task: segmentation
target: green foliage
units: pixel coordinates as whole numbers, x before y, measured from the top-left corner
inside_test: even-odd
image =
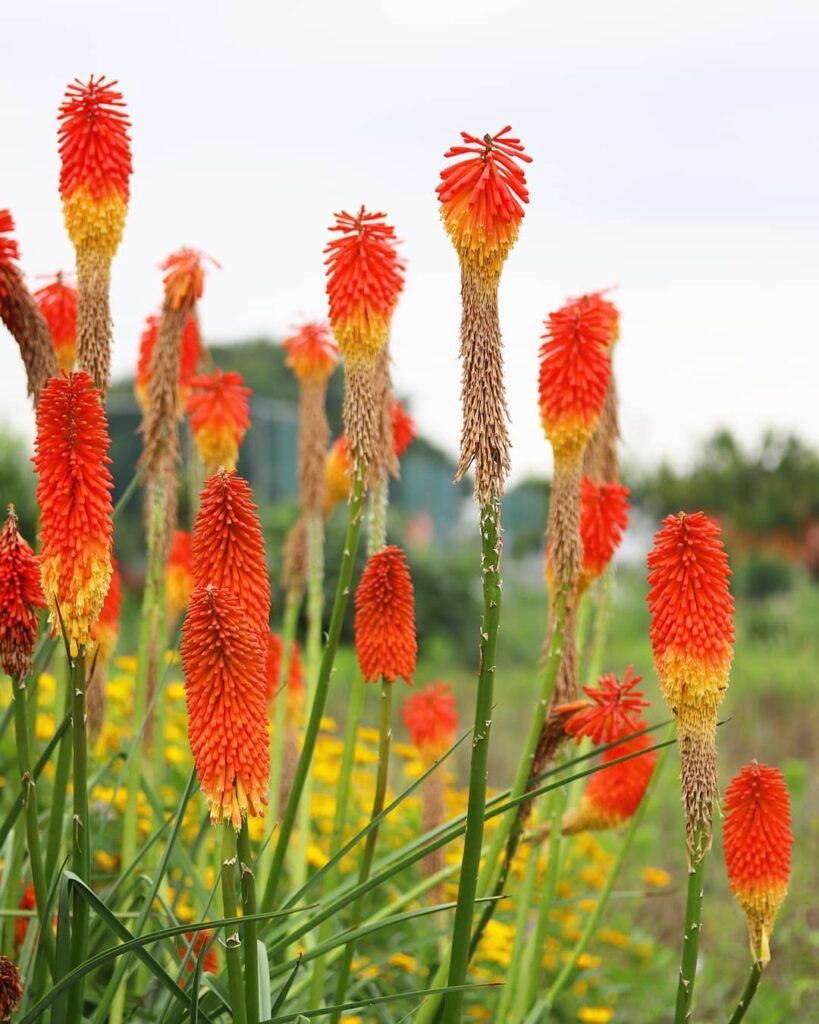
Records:
[[[0,501],[3,520],[5,517],[5,509],[8,504],[14,504],[19,518],[21,533],[32,544],[36,531],[37,509],[35,498],[35,479],[28,455],[27,446],[21,438],[0,428]]]

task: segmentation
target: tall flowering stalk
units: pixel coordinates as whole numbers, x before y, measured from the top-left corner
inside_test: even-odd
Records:
[[[472,753],[466,835],[454,927],[448,983],[459,986],[465,982],[483,836],[488,751],[492,712],[495,653],[500,612],[500,508],[505,479],[510,467],[507,406],[504,386],[502,346],[498,312],[498,287],[504,261],[516,240],[528,193],[521,162],[532,162],[518,139],[509,135],[510,126],[495,134],[479,138],[462,131],[463,145],[453,146],[444,156],[463,158],[443,169],[437,191],[443,223],[458,254],[461,270],[462,317],[461,321],[462,399],[463,420],[457,481],[473,466],[475,475],[474,494],[480,506],[484,608],[481,628],[480,661]],[[464,994],[458,991],[445,998],[444,1021],[460,1021]]]
[[[112,481],[108,466],[109,435],[101,394],[88,374],[82,371],[52,378],[43,390],[38,408],[34,463],[38,476],[37,497],[40,508],[40,565],[42,588],[49,609],[52,628],[63,632],[70,653],[73,771],[72,869],[85,883],[90,881],[90,826],[88,806],[86,728],[86,653],[93,625],[99,617],[112,577]],[[76,966],[86,958],[88,909],[84,900],[77,896],[72,921],[71,963]],[[68,1012],[79,1018],[84,986],[80,982],[70,992]]]
[[[718,794],[716,750],[717,711],[727,688],[733,653],[733,600],[729,591],[730,570],[717,523],[701,512],[666,517],[648,556],[649,607],[655,667],[664,697],[676,719],[689,863],[689,879],[684,940],[675,1021],[682,1024],[691,1010],[699,941],[705,856],[711,844],[713,806]]]
[[[731,889],[747,920],[752,960],[752,968],[746,987],[728,1024],[737,1024],[744,1016],[759,984],[762,971],[770,961],[770,939],[775,919],[787,893],[791,866],[792,835],[789,797],[782,771],[754,761],[734,776],[725,793],[723,837],[726,866]]]
[[[196,447],[204,465],[206,478],[221,468],[232,470],[236,469],[240,445],[250,425],[249,400],[251,389],[244,386],[242,375],[235,371],[222,372],[218,367],[212,374],[195,376],[190,382],[190,393],[187,399],[187,410]]]
[[[59,271],[52,281],[35,292],[34,297],[50,331],[55,352],[60,369],[73,370],[76,359],[77,307],[76,289],[65,281],[63,273]]]
[[[28,393],[36,406],[43,388],[50,377],[57,374],[58,368],[48,324],[35,298],[31,295],[26,287],[18,264],[20,256],[18,244],[10,235],[14,228],[14,222],[9,210],[0,208],[0,317],[18,344],[26,373]]]
[[[45,608],[45,600],[42,592],[38,560],[21,534],[14,506],[10,504],[5,524],[0,535],[0,668],[11,677],[14,706],[16,748],[26,817],[26,836],[34,895],[40,921],[47,921],[48,884],[45,872],[40,838],[37,801],[28,726],[26,681],[32,670],[33,651],[38,629],[38,610]],[[47,927],[43,930],[44,946],[52,975],[55,967],[55,952],[51,930]]]
[[[187,317],[182,334],[179,362],[178,393],[178,415],[182,415],[185,408],[192,380],[203,357],[204,350],[197,317],[194,311]],[[150,315],[146,320],[140,340],[137,367],[135,377],[135,395],[142,410],[146,412],[149,406],[149,387],[153,372],[152,368],[161,319],[159,315]]]
[[[390,544],[369,557],[356,592],[355,605],[355,644],[358,661],[365,682],[381,682],[381,700],[377,775],[370,822],[374,821],[383,811],[387,788],[392,729],[391,718],[392,688],[399,676],[411,685],[416,666],[417,648],[413,587],[405,557],[400,548]],[[347,943],[337,979],[334,1003],[340,1006],[344,1001],[356,943],[352,940]],[[369,878],[379,830],[375,826],[367,835],[359,866],[358,885],[363,884]],[[364,897],[358,897],[353,903],[350,926],[354,930],[361,924]],[[341,1016],[339,1010],[331,1016],[331,1024],[337,1024]]]
[[[102,392],[106,391],[109,383],[112,334],[109,295],[111,263],[120,243],[127,213],[132,169],[128,119],[122,95],[115,87],[117,82],[91,76],[87,84],[77,80],[68,86],[59,114],[60,191],[66,228],[76,251],[77,285],[77,357],[80,368],[87,371]]]

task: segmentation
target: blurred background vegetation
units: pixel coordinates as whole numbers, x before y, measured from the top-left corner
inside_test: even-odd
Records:
[[[753,446],[744,446],[726,429],[711,436],[687,468],[623,469],[634,505],[631,526],[611,577],[603,668],[620,673],[631,663],[643,676],[653,722],[667,717],[652,667],[643,561],[661,517],[674,511],[703,509],[721,520],[734,573],[732,588],[737,602],[736,658],[719,737],[722,785],[751,758],[783,767],[793,796],[795,840],[793,883],[774,939],[774,958],[753,1009],[757,1024],[819,1020],[817,858],[819,843],[817,735],[819,731],[819,454],[795,436],[768,431]],[[402,459],[402,477],[391,486],[390,538],[407,549],[415,587],[420,653],[418,683],[441,677],[453,683],[466,721],[472,706],[480,599],[476,519],[469,482],[453,487],[454,460],[420,437]],[[653,951],[646,959],[601,938],[591,951],[619,994],[616,1019],[640,1024],[665,1019],[669,979],[676,976],[686,868],[675,761],[672,757],[606,920],[610,928],[647,941]],[[511,775],[536,688],[548,607],[542,571],[549,481],[532,478],[510,489],[504,501],[504,606],[499,647],[491,781],[500,787]],[[281,620],[282,595],[278,585],[282,542],[296,515],[297,388],[277,345],[261,340],[210,348],[216,365],[240,371],[252,389],[252,426],[243,445],[239,469],[253,484],[266,537],[274,599],[273,624]],[[744,923],[729,894],[718,852],[707,873],[702,968],[707,983],[698,985],[698,1018],[719,1021],[743,983],[748,959]],[[116,547],[126,591],[120,652],[134,650],[139,595],[144,569],[141,501],[134,500],[117,524]],[[108,395],[116,499],[129,483],[140,451],[139,416],[130,381],[119,381]],[[25,535],[35,537],[36,507],[28,441],[0,432],[0,500],[16,504]],[[355,657],[348,641],[338,660],[329,710],[342,718]],[[328,522],[326,582],[328,596],[334,591],[344,527],[343,508]],[[648,864],[665,869],[672,880],[666,890],[648,896],[640,873]],[[340,429],[342,379],[337,373],[330,383],[329,414],[334,433]],[[180,525],[189,526],[184,482]]]

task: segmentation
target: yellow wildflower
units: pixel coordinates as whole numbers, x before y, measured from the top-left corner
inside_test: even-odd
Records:
[[[35,735],[38,740],[47,741],[53,737],[56,729],[56,723],[54,715],[40,712],[36,714],[35,727]]]
[[[669,872],[661,868],[648,866],[642,870],[641,876],[644,881],[649,885],[660,888],[668,886],[671,882],[671,876]]]
[[[411,974],[416,974],[418,967],[417,961],[414,957],[404,953],[398,952],[389,957],[389,963],[406,971]]]
[[[119,862],[118,857],[102,850],[95,851],[95,864],[102,870],[108,872],[113,872],[117,869]]]
[[[578,1012],[578,1019],[586,1024],[606,1024],[614,1018],[614,1010],[609,1007],[583,1007]]]
[[[621,931],[609,928],[602,928],[597,933],[598,940],[615,947],[620,948],[627,948],[630,944],[630,940],[629,936]]]

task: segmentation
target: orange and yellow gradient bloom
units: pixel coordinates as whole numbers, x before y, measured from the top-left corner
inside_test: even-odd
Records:
[[[213,824],[228,822],[238,832],[245,816],[263,816],[267,797],[269,769],[268,738],[264,668],[266,652],[262,647],[258,631],[235,596],[227,590],[208,585],[196,589],[192,595],[183,627],[181,651],[185,682],[189,737],[198,778]]]
[[[325,518],[329,517],[337,506],[348,499],[352,489],[352,477],[353,463],[349,445],[345,435],[341,434],[331,446],[326,456],[325,465],[325,486],[324,509]]]
[[[731,889],[747,919],[752,955],[756,961],[766,965],[770,959],[770,940],[775,919],[787,892],[790,874],[793,839],[791,827],[790,800],[782,772],[778,769],[754,762],[742,768],[725,791],[723,837],[726,866]]]
[[[325,381],[333,372],[339,360],[339,350],[332,338],[327,324],[322,322],[307,322],[302,325],[282,343],[286,353],[285,363],[299,381],[304,383]]]
[[[173,536],[166,567],[165,582],[169,618],[174,622],[187,608],[190,596],[194,588],[192,535],[188,531],[176,530]]]
[[[0,535],[0,665],[4,672],[17,681],[31,673],[33,652],[38,628],[37,610],[46,607],[41,587],[39,563],[31,548],[21,534],[15,509],[10,504],[5,524]]]
[[[108,469],[110,440],[101,395],[88,374],[82,371],[52,378],[43,391],[37,412],[37,431],[33,463],[38,474],[37,497],[40,508],[40,559],[42,588],[49,606],[51,627],[59,632],[62,619],[73,657],[89,641],[91,628],[99,616],[112,576],[112,479]]]
[[[76,289],[65,282],[62,273],[58,273],[52,282],[34,292],[34,297],[45,319],[50,331],[59,367],[69,371],[73,369],[76,357],[77,312],[77,300]]]
[[[404,554],[398,546],[390,545],[370,557],[362,575],[355,595],[355,645],[359,663],[365,682],[376,682],[382,678],[391,684],[400,676],[411,685],[416,666],[417,648],[413,587]]]
[[[239,447],[250,424],[249,403],[250,389],[245,387],[242,376],[236,371],[223,372],[217,368],[212,374],[197,376],[190,381],[191,391],[187,401],[187,410],[196,446],[205,467],[207,477],[221,468],[234,471],[238,459]]]

